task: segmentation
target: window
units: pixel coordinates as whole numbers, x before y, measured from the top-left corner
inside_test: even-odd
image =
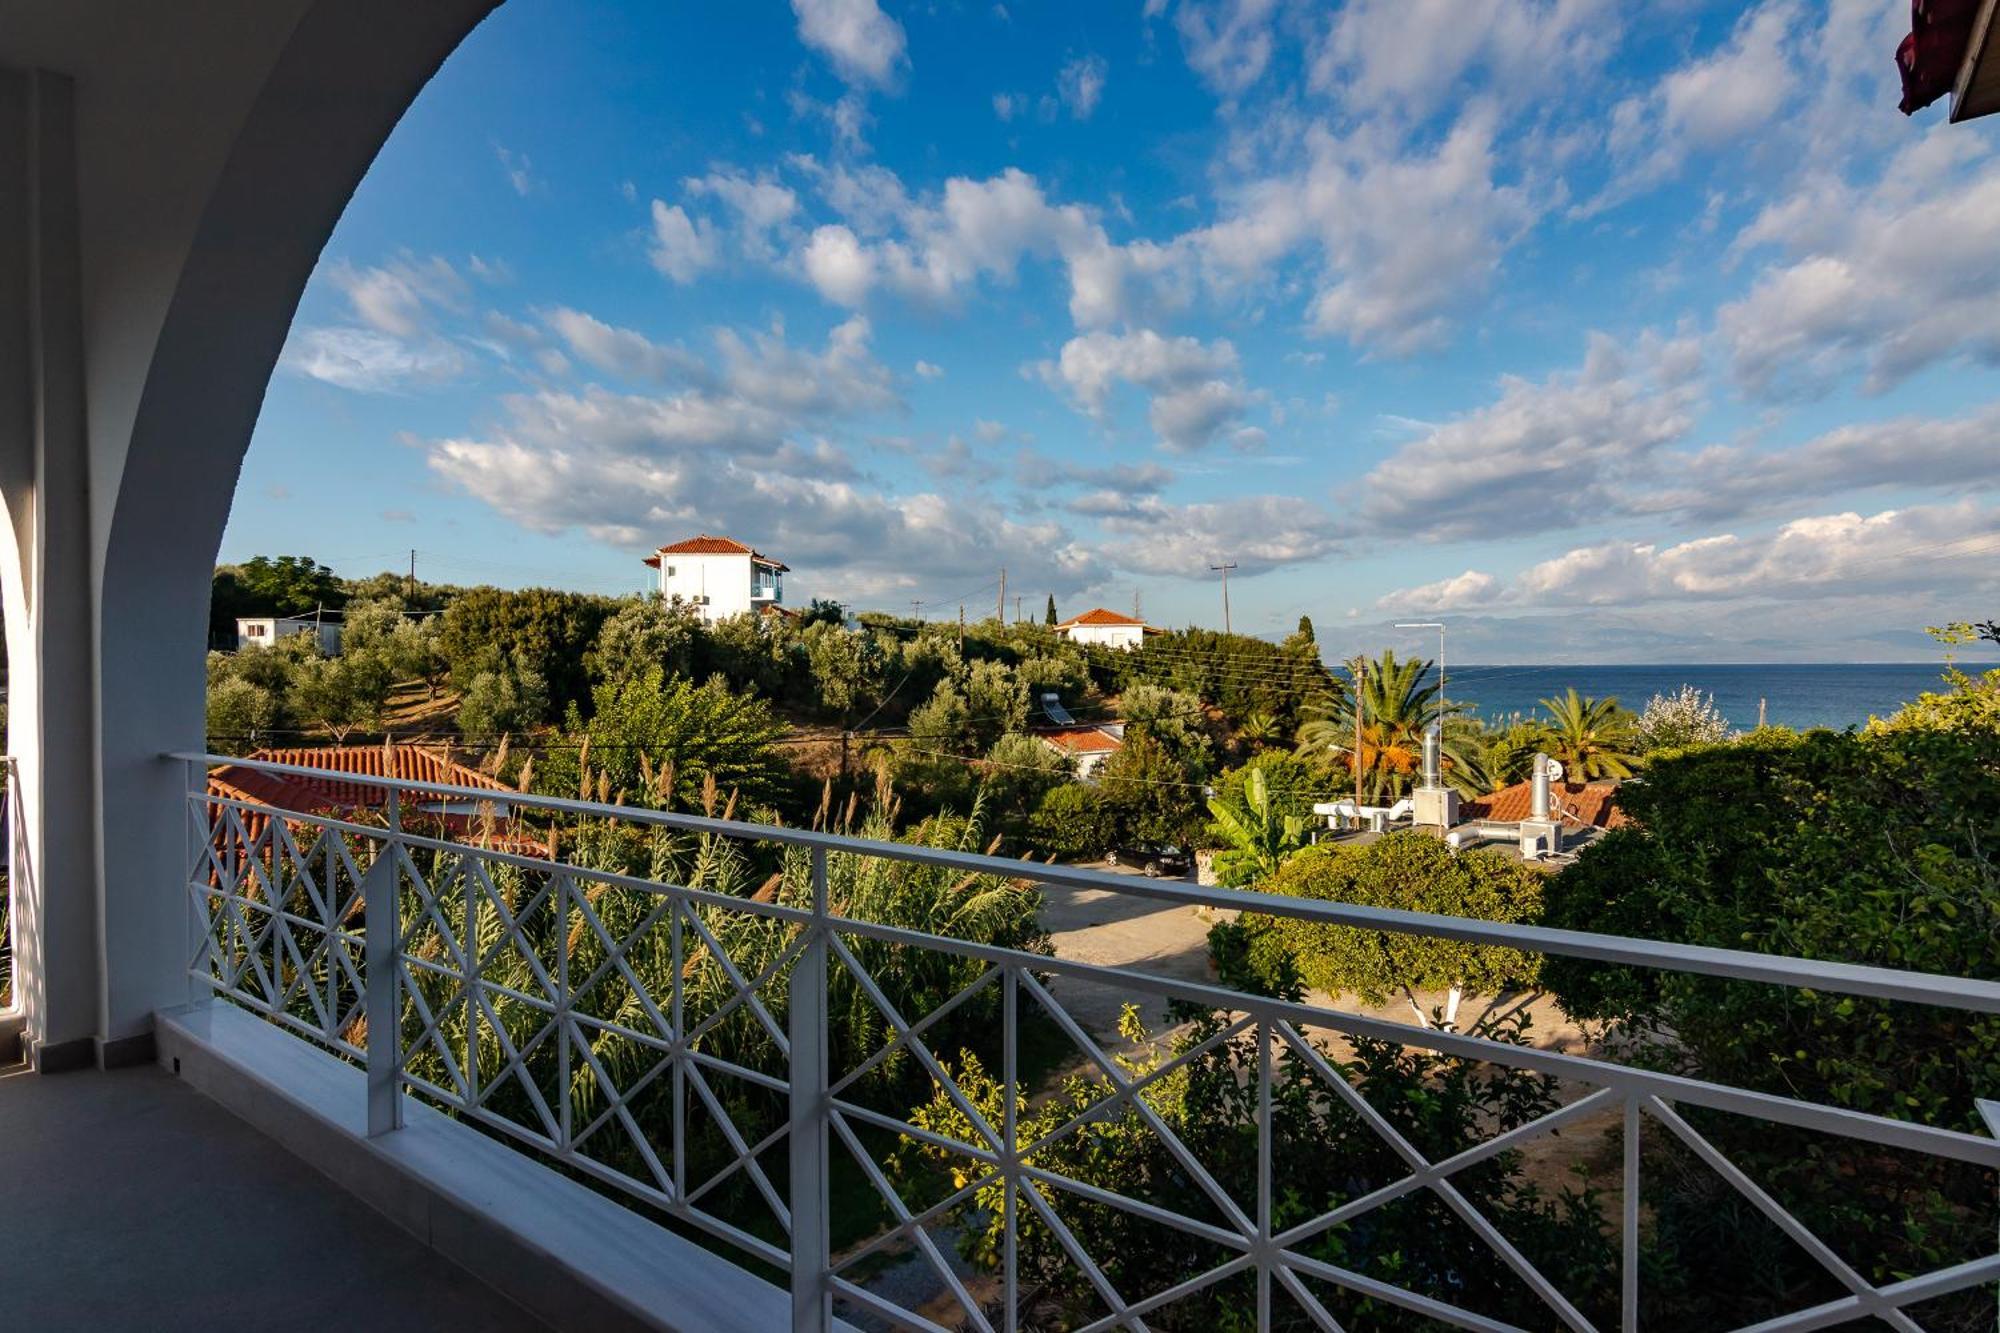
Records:
[[[675,575],[675,567],[671,565],[665,566],[665,575],[670,578]]]

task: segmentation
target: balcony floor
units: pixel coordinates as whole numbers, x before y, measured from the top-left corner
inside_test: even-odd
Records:
[[[0,1074],[0,1201],[10,1221],[0,1252],[0,1300],[22,1326],[45,1330],[208,1330],[231,1326],[305,1330],[541,1330],[540,1323],[346,1193],[274,1142],[155,1065],[104,1073],[92,1070],[41,1077],[17,1068]]]

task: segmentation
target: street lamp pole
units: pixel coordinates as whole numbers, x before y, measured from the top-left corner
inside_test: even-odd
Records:
[[[1439,710],[1440,728],[1447,709],[1447,683],[1445,657],[1445,624],[1441,622],[1396,622],[1395,627],[1401,629],[1434,629],[1438,632],[1439,648],[1437,660],[1439,678]]]

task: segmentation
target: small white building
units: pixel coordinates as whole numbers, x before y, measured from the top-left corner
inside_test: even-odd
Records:
[[[644,561],[659,571],[659,589],[664,600],[679,600],[695,608],[703,619],[711,623],[744,613],[782,610],[782,576],[789,567],[732,538],[704,534],[659,548]]]
[[[1096,608],[1055,626],[1056,632],[1079,644],[1092,644],[1121,649],[1140,648],[1146,635],[1157,635],[1165,632],[1138,619],[1101,608]]]
[[[342,628],[339,623],[298,617],[237,618],[237,646],[239,650],[248,647],[275,647],[280,640],[299,634],[317,635],[320,651],[327,656],[339,655]]]
[[[1087,783],[1095,782],[1101,768],[1111,757],[1122,749],[1122,739],[1112,728],[1104,726],[1077,725],[1039,729],[1033,733],[1044,745],[1074,763],[1077,780]],[[1122,732],[1122,724],[1118,725],[1117,732]]]

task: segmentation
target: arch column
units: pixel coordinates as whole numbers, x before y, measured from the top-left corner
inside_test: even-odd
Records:
[[[0,312],[0,368],[0,493],[5,495],[10,540],[0,545],[0,593],[9,651],[8,749],[15,761],[8,798],[16,803],[11,870],[16,990],[36,1067],[72,1067],[90,1060],[98,1024],[101,977],[97,908],[96,731],[92,692],[85,687],[94,674],[89,488],[85,431],[74,85],[60,73],[0,70]]]
[[[30,818],[31,900],[15,935],[30,1038],[48,1066],[147,1058],[153,1014],[189,998],[186,770],[164,754],[202,749],[209,578],[249,439],[300,294],[342,209],[391,129],[446,56],[498,0],[182,0],[167,6],[50,6],[43,0],[0,0],[0,482],[15,541],[0,544],[0,597],[6,612],[19,797]]]

